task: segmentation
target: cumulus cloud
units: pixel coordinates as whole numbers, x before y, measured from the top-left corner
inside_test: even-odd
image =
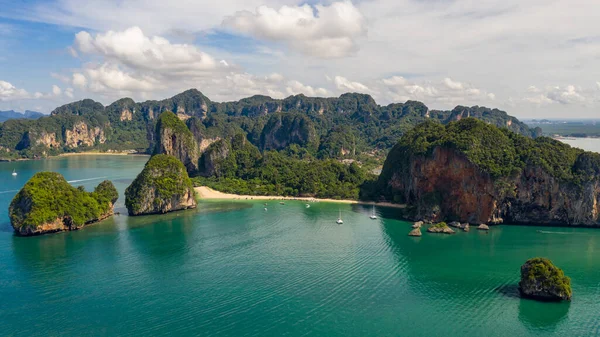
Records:
[[[167,71],[173,74],[185,72],[198,72],[211,71],[227,66],[227,62],[218,62],[211,56],[199,50],[196,46],[184,44],[174,44],[159,36],[147,37],[139,27],[132,27],[122,31],[110,31],[93,36],[85,31],[79,32],[75,38],[75,47],[82,53],[99,55],[109,59],[117,61],[134,69],[139,69],[157,71]]]
[[[17,88],[10,83],[2,80],[0,80],[0,101],[5,101],[21,99],[28,98],[30,97],[26,90]]]
[[[369,93],[372,91],[367,86],[359,82],[357,82],[351,81],[344,77],[340,76],[335,76],[334,81],[335,84],[338,90],[345,91],[357,92],[362,93]]]
[[[534,86],[529,86],[528,92],[532,93],[536,93],[536,95],[524,97],[524,101],[540,106],[540,105],[557,104],[565,105],[576,104],[585,104],[588,98],[592,98],[593,94],[591,90],[586,90],[580,87],[577,87],[573,85],[568,85],[563,87],[559,86],[548,86],[543,90],[536,88],[536,91],[530,89]]]
[[[56,96],[58,96],[62,94],[62,89],[56,85],[53,85],[52,88],[52,94]]]
[[[302,53],[322,58],[338,58],[350,55],[356,52],[358,48],[356,40],[366,34],[366,20],[360,11],[349,1],[335,2],[328,6],[322,5],[283,6],[278,9],[266,6],[259,6],[255,12],[245,11],[238,11],[234,15],[224,18],[223,26],[234,31],[260,39],[285,43]]]
[[[302,84],[301,82],[294,80],[288,82],[287,86],[286,91],[289,95],[304,94],[308,96],[318,96],[322,97],[328,95],[328,91],[323,88],[314,88],[311,86]]]
[[[411,81],[403,77],[397,76],[385,78],[380,81],[383,86],[382,90],[387,100],[394,101],[419,100],[427,104],[440,105],[445,108],[448,108],[458,104],[484,104],[496,98],[494,93],[475,87],[471,84],[454,80],[450,78],[445,78],[438,82],[424,81]]]
[[[444,85],[450,89],[455,90],[463,90],[464,87],[462,83],[461,82],[453,81],[453,80],[449,78],[445,78],[443,81]]]

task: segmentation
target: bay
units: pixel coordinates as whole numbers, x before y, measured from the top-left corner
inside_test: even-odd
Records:
[[[600,153],[600,138],[568,138],[559,140],[574,147],[580,148],[587,151],[597,152]]]
[[[122,192],[143,166],[148,157],[112,156],[75,156],[13,163],[0,163],[0,334],[10,336],[71,336],[94,335],[145,336],[179,335],[224,336],[544,336],[587,336],[600,334],[600,300],[600,229],[526,227],[506,225],[495,227],[488,233],[474,230],[449,236],[424,233],[422,238],[407,237],[411,223],[400,221],[396,209],[376,208],[378,220],[368,219],[372,208],[358,205],[314,203],[308,209],[302,202],[269,202],[266,212],[261,201],[204,201],[194,210],[160,216],[132,217],[121,215],[79,231],[27,238],[13,236],[7,214],[8,204],[20,187],[38,170],[60,171],[71,183],[91,189],[104,179],[112,179],[121,195],[116,208],[124,213]],[[574,295],[572,303],[541,303],[519,298],[517,288],[520,265],[533,256],[549,257],[572,278]],[[345,223],[340,226],[335,223],[340,210]],[[11,178],[13,168],[20,174]]]

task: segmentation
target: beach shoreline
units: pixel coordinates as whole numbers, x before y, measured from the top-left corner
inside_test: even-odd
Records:
[[[401,204],[396,204],[384,202],[367,202],[355,200],[324,199],[308,197],[295,197],[273,196],[265,196],[243,195],[231,194],[217,191],[206,186],[195,187],[195,189],[199,198],[209,200],[237,200],[241,201],[252,200],[265,200],[278,201],[287,200],[296,201],[319,202],[368,205],[398,208],[405,208],[405,205]]]
[[[89,152],[79,152],[63,153],[59,154],[56,156],[51,156],[47,158],[60,157],[81,156],[101,155],[120,156],[149,156],[148,154],[128,152],[93,152],[87,151]]]

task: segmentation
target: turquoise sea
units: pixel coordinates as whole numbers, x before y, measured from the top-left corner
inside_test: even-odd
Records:
[[[407,237],[411,224],[400,220],[396,209],[376,208],[379,220],[368,219],[372,208],[358,205],[313,203],[309,209],[302,202],[270,203],[266,212],[261,201],[203,201],[196,210],[166,215],[133,218],[122,215],[75,232],[25,238],[13,236],[6,210],[16,191],[38,170],[60,171],[71,183],[91,189],[103,179],[112,179],[121,193],[143,166],[148,157],[110,156],[78,156],[12,163],[0,163],[0,335],[5,336],[343,336],[600,336],[600,229],[499,226],[487,233],[476,231],[447,236],[424,233],[422,238]],[[549,257],[571,277],[574,295],[572,303],[541,303],[519,298],[517,288],[521,263],[533,256]],[[340,209],[344,219],[344,225],[334,223]],[[122,196],[116,208],[124,213]],[[14,168],[19,174],[16,178],[9,175]]]

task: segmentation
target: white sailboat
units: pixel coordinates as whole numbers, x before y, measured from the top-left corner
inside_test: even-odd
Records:
[[[336,222],[338,224],[343,224],[343,221],[341,215],[341,210],[339,210],[339,216]]]
[[[310,208],[310,205],[308,204],[306,204],[306,208]]]
[[[372,216],[371,214],[370,219],[377,219],[377,217],[375,213],[375,209],[373,204],[372,212]]]
[[[13,169],[12,176],[17,176],[17,171],[16,173],[15,169]]]

